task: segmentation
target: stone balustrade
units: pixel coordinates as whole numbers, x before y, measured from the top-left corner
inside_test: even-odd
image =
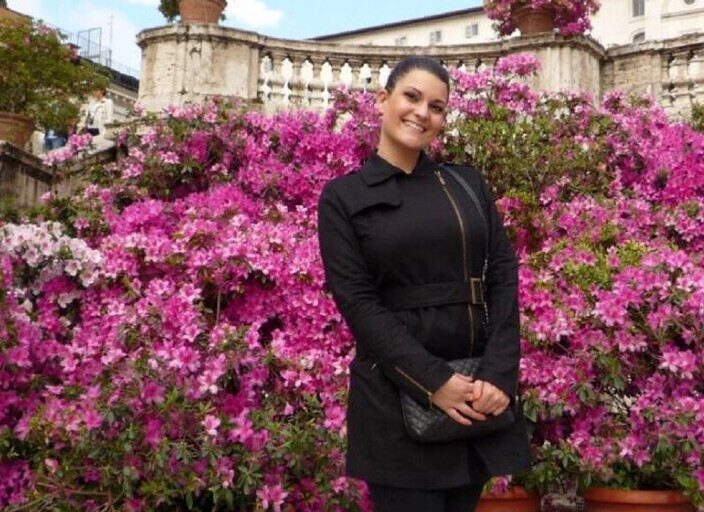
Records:
[[[473,70],[492,65],[501,56],[514,53],[534,52],[545,66],[533,85],[546,90],[580,89],[598,95],[600,91],[600,61],[605,58],[605,50],[592,39],[584,37],[568,38],[555,34],[550,34],[482,44],[423,47],[391,47],[348,45],[267,38],[255,33],[214,25],[181,25],[177,24],[143,31],[137,38],[142,50],[142,64],[139,101],[147,110],[159,111],[169,105],[201,100],[212,95],[234,96],[258,103],[267,111],[294,107],[323,108],[328,105],[333,90],[342,85],[354,90],[375,90],[384,84],[392,66],[406,55],[417,53],[433,56],[448,65]]]
[[[693,103],[704,103],[704,33],[688,35],[673,39],[613,47],[608,50],[607,59],[602,65],[602,92],[615,89],[619,89],[638,94],[652,95],[673,117],[687,116]]]
[[[137,36],[143,51],[139,101],[147,110],[159,111],[171,104],[181,105],[187,102],[197,102],[214,95],[234,96],[258,105],[266,112],[297,107],[321,109],[328,105],[333,91],[341,85],[353,90],[375,90],[384,84],[393,65],[404,56],[417,53],[432,56],[451,66],[460,66],[470,71],[492,66],[500,56],[525,52],[535,53],[542,62],[544,68],[530,83],[539,90],[581,90],[599,98],[607,91],[618,88],[630,92],[650,94],[674,115],[686,115],[695,101],[704,102],[704,34],[687,35],[676,39],[628,45],[605,49],[589,37],[566,37],[554,34],[517,38],[491,43],[422,47],[361,46],[269,38],[259,34],[216,25],[185,25],[177,24],[143,31]]]

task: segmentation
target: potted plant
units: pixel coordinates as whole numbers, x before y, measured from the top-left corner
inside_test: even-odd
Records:
[[[182,23],[216,23],[225,19],[224,10],[227,4],[227,0],[160,0],[159,9],[169,23],[174,22],[179,15]]]
[[[496,477],[491,479],[486,485],[479,502],[476,508],[476,512],[540,512],[541,500],[539,493],[535,489],[530,489],[525,486],[526,482],[522,474],[515,477]]]
[[[501,36],[509,36],[518,28],[522,35],[544,32],[556,29],[560,34],[567,35],[583,34],[591,29],[590,15],[596,14],[600,6],[599,0],[485,0],[484,9],[488,18],[494,21],[493,27]]]
[[[81,104],[91,90],[108,85],[108,80],[93,64],[78,58],[73,48],[63,43],[59,34],[41,23],[27,20],[0,20],[0,113],[12,123],[8,129],[0,132],[0,139],[7,138],[22,148],[35,127],[43,129],[64,129],[77,119]]]

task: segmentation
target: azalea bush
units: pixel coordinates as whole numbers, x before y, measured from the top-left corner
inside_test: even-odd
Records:
[[[521,295],[523,330],[522,394],[533,431],[534,467],[521,481],[545,489],[556,484],[595,483],[623,488],[657,488],[684,489],[700,505],[704,503],[704,436],[700,427],[704,419],[704,315],[704,274],[702,263],[704,244],[704,138],[686,125],[670,122],[653,100],[611,93],[596,107],[590,97],[571,93],[539,94],[508,79],[536,72],[539,62],[530,56],[518,56],[483,74],[457,74],[454,103],[473,115],[453,117],[447,130],[445,152],[452,158],[466,157],[489,176],[521,257]]]
[[[514,13],[517,8],[528,7],[535,9],[549,9],[554,11],[556,29],[560,34],[569,35],[584,34],[592,29],[590,17],[598,12],[600,5],[599,0],[486,0],[484,4],[484,10],[488,18],[493,21],[493,26],[499,35],[504,36],[511,35],[516,29]]]
[[[305,111],[270,118],[221,103],[170,110],[168,118],[146,117],[120,140],[127,153],[117,164],[96,170],[83,195],[62,200],[48,198],[46,216],[61,221],[4,225],[0,231],[2,282],[0,337],[0,400],[1,506],[79,510],[280,510],[286,503],[298,510],[354,510],[366,506],[359,485],[342,478],[346,389],[352,342],[325,290],[318,253],[314,205],[323,182],[358,165],[371,143],[362,144],[367,129],[349,122],[340,133],[332,130],[340,110],[323,117]],[[49,158],[62,161],[86,144],[74,137],[67,148]]]
[[[684,125],[670,124],[662,111],[653,105],[633,106],[619,94],[607,97],[602,108],[616,125],[609,137],[611,156],[604,162],[616,177],[603,194],[560,200],[559,184],[541,196],[543,241],[531,254],[525,254],[521,276],[526,338],[523,377],[527,410],[537,423],[547,447],[558,452],[561,461],[579,475],[583,485],[596,482],[613,487],[651,489],[684,489],[700,506],[704,501],[704,436],[700,427],[704,418],[704,376],[701,370],[704,359],[704,274],[702,270],[704,183],[701,178],[704,138]],[[549,362],[554,370],[548,379],[541,365]]]
[[[40,218],[0,226],[0,383],[0,506],[11,510],[370,510],[364,486],[343,477],[346,391],[354,343],[325,288],[316,237],[316,202],[324,182],[359,167],[377,140],[378,120],[371,95],[338,91],[333,107],[322,114],[300,111],[263,115],[224,101],[169,109],[163,117],[144,115],[117,140],[122,155],[116,163],[94,169],[85,191],[71,198],[48,197]],[[499,61],[494,69],[471,75],[453,71],[455,86],[446,134],[431,150],[439,158],[474,164],[488,175],[522,262],[523,353],[521,390],[530,424],[536,465],[521,481],[537,487],[591,480],[613,485],[657,484],[684,489],[702,504],[702,324],[703,277],[702,138],[685,125],[673,124],[651,101],[612,94],[600,106],[584,95],[534,93],[520,79],[537,70],[535,57],[520,55]],[[86,147],[87,140],[75,136],[64,150],[52,153],[47,163],[59,166]]]

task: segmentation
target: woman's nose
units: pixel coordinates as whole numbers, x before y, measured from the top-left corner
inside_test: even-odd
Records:
[[[415,112],[419,117],[423,117],[424,118],[428,116],[429,110],[429,106],[427,103],[423,102],[419,102],[416,106]]]

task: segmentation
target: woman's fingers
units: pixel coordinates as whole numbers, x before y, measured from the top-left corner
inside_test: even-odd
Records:
[[[510,401],[507,395],[491,383],[484,381],[475,381],[475,395],[476,399],[472,402],[472,407],[476,410],[482,413],[487,414],[497,415],[504,411],[508,406]]]

